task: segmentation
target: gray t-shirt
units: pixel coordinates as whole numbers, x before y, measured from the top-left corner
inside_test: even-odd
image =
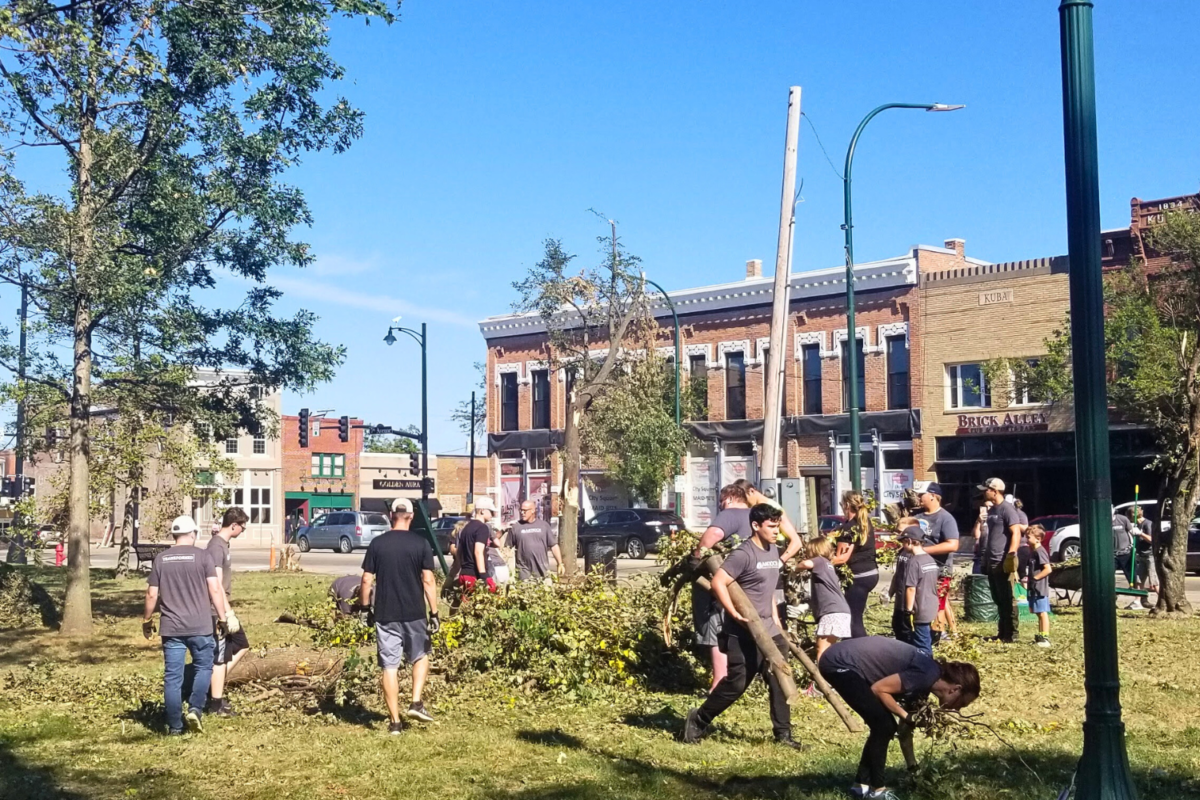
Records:
[[[840,672],[849,672],[860,676],[869,686],[893,674],[901,676],[902,695],[910,695],[918,698],[925,697],[941,675],[941,669],[932,656],[913,646],[892,638],[877,636],[868,636],[842,640],[826,650],[820,661],[820,671],[827,676]]]
[[[336,579],[332,584],[330,590],[330,595],[335,599],[339,613],[348,615],[352,613],[351,604],[355,599],[361,587],[361,575],[348,575]]]
[[[1129,519],[1121,514],[1114,514],[1112,523],[1114,555],[1122,555],[1130,552],[1132,545],[1133,526]]]
[[[727,540],[736,534],[743,543],[749,541],[753,534],[750,522],[750,508],[728,508],[720,511],[710,524],[710,527],[717,527],[723,531],[722,541]]]
[[[1027,595],[1030,600],[1049,597],[1049,576],[1038,579],[1033,577],[1051,562],[1048,554],[1044,547],[1039,546],[1031,551],[1026,574],[1028,581]]]
[[[813,615],[818,621],[826,615],[836,613],[850,613],[849,607],[845,599],[837,573],[829,560],[820,557],[812,558],[813,566],[811,577],[811,590],[814,610]]]
[[[549,550],[557,544],[557,539],[547,521],[535,520],[529,523],[518,521],[511,526],[511,542],[516,550],[516,563],[520,580],[541,579],[549,574]]]
[[[937,581],[940,569],[934,558],[926,553],[916,553],[909,556],[904,567],[903,587],[896,599],[896,607],[903,611],[907,610],[906,592],[908,588],[916,588],[913,608],[915,624],[928,624],[933,622],[938,613]]]
[[[722,568],[744,591],[771,636],[782,635],[773,618],[774,594],[782,565],[777,547],[772,543],[765,550],[752,541],[747,541],[736,549],[725,558]],[[730,632],[730,625],[741,627],[732,617],[726,616],[726,632]]]
[[[1021,524],[1017,509],[1007,501],[993,506],[987,513],[987,533],[985,559],[988,566],[995,566],[1003,563],[1008,552],[1011,534],[1011,527]]]
[[[957,523],[952,515],[942,507],[931,513],[922,513],[916,516],[924,534],[923,545],[927,546],[940,544],[950,541],[957,541],[960,537]],[[944,572],[949,572],[953,566],[954,553],[944,553],[930,556],[942,567]]]
[[[219,536],[213,536],[207,547],[209,558],[212,560],[214,567],[222,569],[221,577],[223,589],[227,600],[231,599],[231,559],[229,542]]]
[[[206,578],[217,576],[209,552],[194,546],[172,546],[155,557],[148,578],[148,585],[159,589],[158,609],[161,615],[160,632],[163,637],[213,635],[211,603]]]

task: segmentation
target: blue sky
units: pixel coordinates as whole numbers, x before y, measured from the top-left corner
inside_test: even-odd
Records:
[[[774,263],[788,85],[803,86],[803,106],[838,171],[857,120],[876,105],[891,101],[966,103],[953,115],[894,110],[876,119],[861,140],[855,166],[856,257],[861,261],[901,254],[911,245],[964,237],[969,255],[995,261],[1063,254],[1066,240],[1057,5],[1053,0],[994,3],[907,2],[601,3],[407,0],[394,26],[338,22],[333,29],[335,55],[349,71],[340,91],[366,112],[366,133],[347,154],[312,157],[288,177],[306,191],[316,224],[301,233],[319,256],[311,271],[278,271],[285,309],[308,308],[320,315],[319,335],[348,347],[338,379],[307,396],[285,395],[284,411],[324,408],[394,425],[420,421],[419,353],[407,338],[389,348],[381,341],[393,316],[429,327],[432,443],[435,452],[464,451],[465,441],[448,415],[455,402],[469,396],[484,349],[475,321],[511,309],[512,285],[541,254],[543,238],[558,237],[586,263],[599,259],[595,237],[607,231],[589,207],[615,218],[628,249],[642,257],[648,275],[669,289],[737,280],[751,257]],[[1126,226],[1130,197],[1156,198],[1200,189],[1199,5],[1192,0],[1098,0],[1095,14],[1103,225]],[[804,181],[795,239],[795,270],[831,267],[841,263],[841,182],[805,122],[799,142],[799,174]]]

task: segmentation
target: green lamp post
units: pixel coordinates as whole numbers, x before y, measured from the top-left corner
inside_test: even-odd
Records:
[[[679,320],[673,303],[668,293],[657,283],[649,279],[642,273],[641,277],[643,281],[658,290],[663,296],[672,314],[674,327],[675,367],[675,421],[677,427],[681,427],[681,341]],[[682,496],[681,492],[675,492],[675,513],[682,517],[683,512],[682,501]],[[678,475],[678,467],[675,474]]]
[[[849,463],[852,485],[855,492],[861,492],[861,455],[859,447],[861,435],[859,413],[857,348],[855,331],[856,323],[851,186],[851,172],[857,142],[866,125],[881,112],[891,109],[918,109],[934,112],[961,110],[965,105],[888,103],[875,108],[862,120],[855,131],[848,147],[843,175],[844,191],[844,216],[846,279],[848,386],[846,390],[850,428],[850,444]]]
[[[1129,770],[1120,705],[1115,600],[1114,556],[1111,529],[1112,502],[1111,498],[1102,274],[1092,12],[1091,0],[1063,0],[1059,8],[1063,91],[1065,162],[1076,452],[1083,580],[1084,657],[1086,698],[1082,756],[1077,769],[1076,800],[1134,800],[1137,796]]]

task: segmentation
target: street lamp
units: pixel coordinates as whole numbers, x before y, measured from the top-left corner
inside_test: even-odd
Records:
[[[399,332],[407,334],[419,344],[421,349],[421,384],[422,388],[421,437],[421,494],[423,503],[429,500],[428,477],[427,374],[427,348],[426,323],[422,323],[419,334],[416,330],[394,325],[389,327],[387,334],[383,341],[391,347],[397,340],[393,332]],[[398,322],[402,318],[398,316],[392,322]]]
[[[857,388],[858,374],[855,308],[855,290],[851,185],[851,175],[853,159],[857,142],[865,126],[878,114],[888,109],[920,109],[931,112],[953,111],[961,109],[966,105],[889,103],[877,107],[862,120],[855,131],[848,147],[843,178],[844,186],[844,215],[846,278],[848,384],[846,392],[849,404],[850,440],[849,465],[854,492],[861,492],[861,470],[859,400]]]
[[[677,427],[681,427],[681,340],[679,320],[673,303],[668,293],[657,283],[647,278],[643,272],[641,276],[642,280],[659,291],[663,296],[672,314],[674,327],[675,363],[675,420]],[[683,512],[681,492],[675,491],[675,513],[681,517]],[[678,463],[676,464],[675,477],[679,477]]]

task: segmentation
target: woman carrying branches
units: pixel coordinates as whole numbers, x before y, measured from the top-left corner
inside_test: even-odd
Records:
[[[841,641],[830,646],[818,663],[821,674],[851,708],[858,713],[869,728],[869,735],[863,750],[851,793],[854,797],[875,800],[894,800],[895,796],[887,789],[884,777],[888,746],[899,730],[902,737],[911,735],[912,726],[907,708],[915,708],[931,693],[937,697],[942,708],[954,710],[967,706],[979,696],[980,680],[977,669],[971,663],[938,661],[914,646],[887,637],[871,636]]]
[[[848,491],[842,494],[841,505],[845,521],[837,538],[837,550],[830,562],[836,567],[845,563],[852,574],[852,582],[845,592],[845,597],[851,613],[851,637],[856,638],[868,636],[863,619],[871,591],[878,585],[879,573],[876,558],[876,544],[874,528],[866,501],[860,493]]]

